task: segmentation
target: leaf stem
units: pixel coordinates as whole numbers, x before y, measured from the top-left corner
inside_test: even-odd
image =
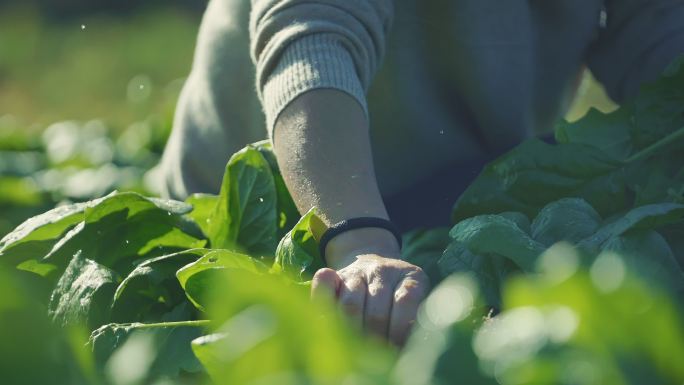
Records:
[[[129,326],[134,327],[140,329],[154,328],[165,327],[188,327],[195,326],[193,327],[202,326],[206,326],[210,324],[211,320],[193,320],[189,321],[185,321],[167,322],[144,324],[146,323],[140,323],[118,324],[121,326]]]
[[[684,137],[684,126],[675,131],[658,141],[649,146],[627,159],[627,163],[637,162],[645,159],[649,157],[661,149],[671,144]]]

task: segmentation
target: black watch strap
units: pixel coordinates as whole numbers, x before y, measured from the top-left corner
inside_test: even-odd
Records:
[[[348,231],[363,228],[381,228],[390,231],[395,237],[401,249],[402,241],[401,234],[394,224],[390,221],[382,218],[372,217],[358,217],[345,220],[337,223],[329,227],[322,236],[319,242],[319,251],[323,261],[327,263],[325,256],[325,250],[329,241],[333,239],[336,236]]]

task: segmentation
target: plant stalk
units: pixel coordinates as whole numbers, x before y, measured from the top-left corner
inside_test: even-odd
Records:
[[[627,163],[637,162],[648,158],[663,148],[668,146],[673,143],[674,143],[680,139],[684,138],[684,127],[682,127],[658,141],[649,146],[627,159]]]

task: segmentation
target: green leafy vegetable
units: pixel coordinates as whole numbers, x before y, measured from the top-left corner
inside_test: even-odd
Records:
[[[196,193],[187,198],[185,202],[192,205],[193,209],[187,216],[195,222],[206,236],[208,234],[211,221],[210,219],[219,199],[218,196],[209,194],[204,194]]]
[[[629,197],[624,163],[595,148],[577,144],[552,145],[536,140],[531,140],[522,144],[507,154],[488,165],[458,200],[454,208],[453,217],[455,221],[481,214],[490,214],[507,211],[519,211],[530,217],[534,217],[546,204],[568,196],[583,198],[603,215],[615,212],[628,205]]]
[[[251,145],[233,155],[227,165],[217,205],[207,227],[208,236],[214,248],[229,249],[248,252],[260,255],[273,255],[278,241],[276,237],[278,231],[277,212],[277,194],[272,171],[267,161],[259,151]]]
[[[108,301],[114,292],[118,278],[114,272],[92,260],[88,259],[79,252],[74,257],[57,284],[50,298],[49,314],[58,323],[62,325],[73,325],[86,324],[91,328],[105,322],[109,317]]]
[[[293,228],[298,221],[300,217],[298,210],[286,186],[277,163],[276,157],[269,141],[261,141],[253,144],[270,165],[273,176],[277,195],[278,226],[279,230],[278,237],[283,238],[289,229]]]
[[[114,294],[111,306],[112,310],[112,322],[124,322],[128,320],[148,321],[160,319],[160,315],[169,312],[174,307],[185,299],[185,294],[175,275],[180,268],[195,261],[211,251],[207,249],[191,249],[181,252],[149,259],[139,264],[119,285]]]
[[[320,221],[316,216],[316,211],[313,209],[302,217],[292,230],[283,237],[277,248],[275,261],[272,269],[275,273],[282,272],[289,274],[297,280],[305,280],[310,279],[317,270],[324,267],[324,263],[320,255],[317,241],[314,237],[315,232],[311,227],[319,225]]]
[[[136,345],[147,343],[150,356],[144,358],[147,364],[141,380],[148,382],[156,378],[176,378],[182,374],[202,372],[202,367],[190,348],[192,340],[202,335],[208,322],[200,320],[198,321],[173,321],[148,324],[140,323],[118,324],[107,324],[95,330],[91,335],[88,343],[99,365],[103,369],[119,366],[121,361],[127,362],[126,352]],[[140,363],[129,363],[129,365],[136,365]],[[120,370],[125,368],[116,368]]]
[[[512,221],[501,216],[493,215],[482,215],[465,220],[457,224],[450,230],[449,234],[454,241],[461,243],[473,253],[483,255],[490,254],[502,256],[509,259],[522,269],[526,271],[532,271],[537,258],[546,248],[532,239]]]
[[[0,259],[4,263],[15,264],[21,261],[25,255],[38,256],[44,256],[61,236],[73,226],[83,220],[82,214],[88,206],[94,206],[108,198],[104,197],[93,201],[58,207],[40,215],[30,218],[0,240]]]
[[[61,266],[65,266],[73,255],[80,251],[90,256],[99,263],[104,264],[124,275],[133,269],[131,260],[154,251],[162,253],[169,250],[203,247],[207,241],[202,239],[201,233],[194,223],[184,219],[182,215],[191,210],[191,206],[178,202],[146,198],[134,193],[117,193],[109,196],[91,208],[85,210],[83,220],[53,246],[44,258],[46,262]]]
[[[204,307],[211,298],[211,290],[217,275],[226,270],[242,275],[263,274],[267,272],[267,267],[257,260],[249,256],[228,250],[213,250],[194,262],[185,266],[177,271],[176,275],[187,296],[200,310],[204,310]]]
[[[602,220],[598,213],[583,199],[573,198],[565,198],[549,204],[542,209],[533,222],[531,228],[532,237],[537,241],[547,246],[551,246],[555,243],[562,241],[567,241],[573,243],[578,242],[594,234],[598,229]]]
[[[489,255],[483,256],[474,254],[463,244],[457,241],[453,241],[444,252],[442,256],[438,261],[438,265],[440,273],[444,277],[459,273],[467,273],[472,274],[478,284],[487,306],[497,309],[501,309],[501,293],[502,285],[508,275],[517,270],[515,265],[508,261],[504,257],[497,255]]]
[[[332,310],[331,304],[326,301],[311,301],[306,290],[285,280],[278,276],[266,274],[237,274],[236,270],[219,270],[211,288],[217,293],[207,306],[208,313],[216,326],[213,333],[193,341],[193,350],[216,384],[232,384],[276,381],[280,384],[319,383],[337,383],[347,378],[354,378],[362,383],[385,384],[393,358],[391,352],[372,341],[363,339],[352,329],[347,326],[344,318]]]
[[[666,203],[638,207],[628,212],[623,216],[608,223],[596,231],[596,233],[585,239],[580,242],[580,246],[586,248],[594,248],[599,247],[610,238],[620,235],[630,230],[656,229],[662,226],[680,221],[684,218],[684,205]]]

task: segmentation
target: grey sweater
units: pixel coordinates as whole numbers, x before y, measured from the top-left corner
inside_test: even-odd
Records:
[[[376,170],[383,193],[399,190],[440,166],[503,150],[536,133],[548,131],[569,105],[580,71],[586,65],[616,102],[634,93],[642,82],[656,77],[669,62],[684,51],[684,0],[397,0],[251,0],[251,6],[244,0],[212,0],[204,19],[194,66],[179,103],[172,138],[164,156],[164,168],[170,195],[181,196],[194,191],[216,191],[225,162],[230,153],[247,142],[268,136],[278,115],[296,96],[316,88],[336,88],[354,97],[370,117]],[[256,83],[256,93],[237,86],[247,79]],[[247,41],[255,68],[244,64]],[[200,145],[204,151],[192,153]],[[244,18],[249,13],[249,27]]]

